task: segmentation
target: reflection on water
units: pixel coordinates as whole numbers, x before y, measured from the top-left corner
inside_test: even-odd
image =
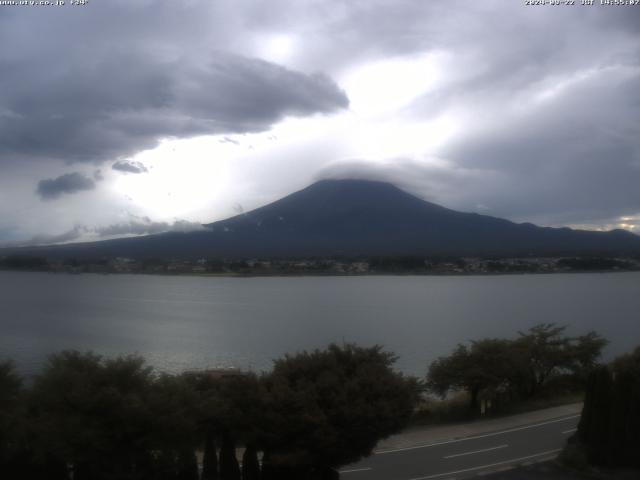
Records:
[[[66,348],[89,349],[105,354],[140,352],[158,369],[170,371],[217,366],[235,366],[258,370],[269,368],[273,359],[287,352],[322,347],[331,342],[355,342],[362,345],[381,344],[400,356],[397,366],[408,373],[423,375],[429,362],[461,342],[482,337],[510,336],[539,322],[555,322],[569,326],[568,333],[582,333],[594,328],[612,342],[606,351],[609,356],[627,351],[640,342],[640,273],[485,276],[414,276],[226,278],[117,275],[72,275],[37,273],[0,272],[0,356],[13,358],[23,372],[34,372],[47,354]]]

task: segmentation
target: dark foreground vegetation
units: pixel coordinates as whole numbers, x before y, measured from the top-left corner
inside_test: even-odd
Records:
[[[585,469],[588,465],[608,468],[615,467],[627,467],[636,468],[640,474],[640,346],[633,353],[621,356],[609,365],[602,365],[593,370],[589,376],[585,398],[584,407],[577,434],[572,438],[563,455],[564,460],[571,466]]]
[[[392,370],[394,356],[379,349],[332,345],[327,350],[288,356],[276,361],[272,371],[261,376],[217,371],[186,373],[179,375],[156,374],[137,356],[103,359],[95,354],[68,351],[53,355],[31,385],[26,386],[9,363],[0,365],[0,477],[9,479],[88,480],[105,479],[176,480],[331,479],[339,477],[334,468],[353,462],[370,453],[378,440],[397,431],[407,424],[418,395],[417,382]],[[237,460],[237,446],[244,449],[241,466]],[[200,473],[196,453],[200,452],[203,469]]]
[[[577,337],[566,336],[564,327],[542,323],[512,339],[483,339],[459,346],[449,355],[432,362],[425,383],[393,371],[394,356],[378,347],[363,348],[352,345],[331,345],[325,350],[299,353],[276,360],[271,371],[262,374],[225,370],[208,370],[172,375],[154,372],[139,356],[104,358],[95,354],[66,351],[51,356],[38,375],[28,382],[18,375],[10,362],[0,363],[0,478],[68,480],[308,480],[338,479],[337,469],[370,454],[379,440],[397,432],[419,417],[430,414],[423,406],[433,394],[447,398],[462,392],[466,397],[465,416],[469,418],[488,412],[505,412],[514,406],[546,397],[586,391],[585,407],[579,433],[571,447],[573,454],[595,464],[637,466],[640,452],[640,349],[604,367],[597,362],[606,341],[593,331]]]

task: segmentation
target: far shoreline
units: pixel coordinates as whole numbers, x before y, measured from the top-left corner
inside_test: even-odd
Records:
[[[178,272],[105,272],[83,271],[76,272],[43,270],[9,269],[0,268],[0,272],[23,273],[43,273],[55,275],[67,275],[71,276],[80,275],[121,276],[127,275],[138,276],[172,277],[207,278],[304,278],[319,278],[334,277],[338,278],[351,277],[355,278],[368,277],[479,277],[548,275],[587,274],[610,274],[639,273],[640,269],[621,270],[617,269],[597,270],[540,271],[516,272],[378,272],[356,273],[341,273],[335,272],[317,273],[297,272],[287,273],[240,273],[234,272],[212,273]]]

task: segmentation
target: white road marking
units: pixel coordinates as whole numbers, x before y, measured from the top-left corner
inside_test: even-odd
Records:
[[[577,431],[577,428],[573,428],[573,429],[566,430],[561,432],[563,434],[569,434]]]
[[[340,474],[347,473],[352,473],[364,471],[368,471],[373,470],[369,467],[365,468],[362,468],[346,470],[340,470],[339,472]]]
[[[477,476],[482,477],[489,475],[493,475],[496,473],[512,470],[516,467],[512,466],[505,466],[499,468],[490,470],[483,472],[479,472],[478,471]]]
[[[540,423],[521,427],[517,427],[501,431],[467,437],[463,438],[428,444],[414,446],[394,449],[385,450],[374,452],[374,455],[385,454],[411,450],[425,448],[454,443],[499,435],[527,429],[534,428],[546,425],[565,421],[580,417],[580,415],[572,415],[574,416],[565,417]]]
[[[451,455],[443,457],[443,458],[448,459],[463,456],[486,452],[504,448],[506,448],[509,446],[506,444],[498,446],[484,449],[468,452]]]
[[[532,458],[555,454],[561,451],[561,449],[552,450],[543,452],[536,454],[518,458],[495,463],[456,471],[420,477],[416,477],[409,480],[426,480],[441,477],[459,474],[469,472],[476,470],[480,470],[497,466],[518,462]]]

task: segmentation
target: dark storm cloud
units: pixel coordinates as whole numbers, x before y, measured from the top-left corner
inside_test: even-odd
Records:
[[[112,167],[113,170],[121,171],[127,173],[132,173],[136,174],[145,173],[149,171],[141,162],[133,161],[120,161],[113,164]]]
[[[36,191],[42,200],[50,200],[58,198],[63,194],[73,194],[81,191],[92,190],[95,188],[95,182],[90,178],[78,172],[65,174],[53,179],[49,179],[41,180],[38,184]]]
[[[155,146],[161,138],[184,138],[204,134],[255,132],[266,129],[284,117],[333,112],[348,106],[348,99],[332,79],[319,73],[303,73],[255,58],[224,50],[242,32],[232,29],[234,22],[218,15],[212,2],[197,1],[179,6],[163,2],[134,3],[114,1],[93,5],[82,12],[61,8],[44,13],[29,9],[3,9],[0,13],[0,43],[14,46],[0,55],[0,160],[20,156],[24,159],[59,159],[67,162],[116,160]]]
[[[522,98],[523,102],[530,101],[535,104],[526,114],[516,115],[505,113],[503,122],[497,122],[481,135],[471,135],[448,147],[444,155],[463,168],[475,168],[488,173],[500,172],[503,181],[489,188],[483,188],[483,184],[471,185],[459,197],[473,196],[473,201],[490,205],[501,214],[556,224],[597,221],[640,212],[640,191],[637,187],[640,182],[640,115],[640,65],[613,67],[591,73],[591,77],[583,79],[547,99]]]
[[[28,157],[49,157],[70,161],[101,161],[123,157],[155,146],[159,139],[166,137],[185,137],[226,132],[251,132],[263,130],[286,115],[308,115],[319,112],[329,112],[348,106],[348,99],[332,80],[320,74],[306,75],[263,61],[219,52],[204,56],[198,64],[178,60],[166,63],[152,59],[141,61],[138,56],[120,52],[109,57],[65,67],[53,66],[54,74],[41,75],[42,66],[20,60],[0,63],[0,70],[7,73],[0,77],[0,137],[0,154],[21,154]]]

